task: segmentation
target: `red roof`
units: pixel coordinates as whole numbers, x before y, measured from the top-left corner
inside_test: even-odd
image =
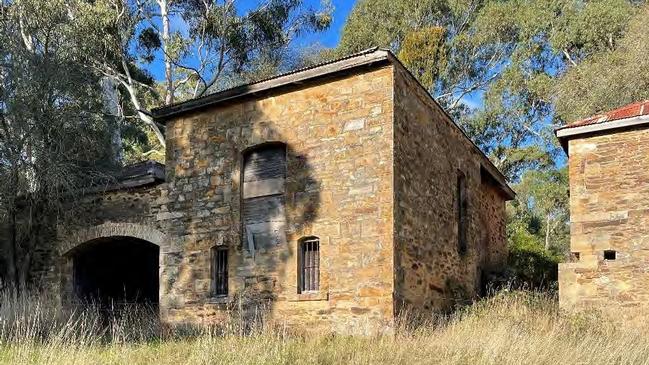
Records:
[[[649,100],[633,103],[607,112],[595,115],[569,124],[559,128],[557,130],[584,126],[597,124],[601,124],[613,121],[646,115],[649,115]]]

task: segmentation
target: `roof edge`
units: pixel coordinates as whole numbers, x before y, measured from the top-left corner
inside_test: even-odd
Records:
[[[641,115],[602,123],[567,128],[563,127],[555,129],[555,135],[567,156],[568,154],[568,141],[575,138],[591,134],[609,131],[614,131],[626,129],[645,125],[649,126],[649,115]]]
[[[445,108],[443,108],[435,98],[431,95],[408,69],[392,52],[388,51],[388,58],[392,64],[398,65],[400,67],[411,77],[420,88],[424,89],[425,93],[435,106],[440,109],[453,126],[459,130],[462,135],[467,140],[482,159],[480,164],[483,169],[490,174],[493,179],[497,182],[501,190],[504,194],[507,200],[513,200],[516,196],[516,192],[510,187],[504,174],[499,170],[482,150],[475,143],[455,121],[450,115]]]
[[[561,127],[556,129],[555,132],[556,137],[560,139],[570,137],[597,132],[610,130],[649,124],[649,116],[645,115],[641,115],[607,122],[567,128]]]
[[[248,84],[241,85],[236,87],[202,97],[171,105],[152,109],[152,115],[155,121],[163,124],[168,120],[181,114],[208,107],[237,98],[258,93],[285,86],[297,84],[321,77],[388,60],[390,51],[375,47],[346,57],[334,60],[310,67],[293,71],[267,79]]]

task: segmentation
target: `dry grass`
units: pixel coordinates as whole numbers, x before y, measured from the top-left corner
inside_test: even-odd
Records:
[[[78,313],[60,313],[43,304],[47,299],[17,298],[6,294],[0,298],[0,363],[7,364],[287,364],[310,363],[333,364],[421,364],[636,364],[649,363],[649,337],[640,329],[617,326],[602,320],[594,313],[578,316],[565,314],[558,310],[554,298],[541,294],[525,292],[503,292],[443,320],[414,328],[401,327],[397,335],[359,338],[337,336],[317,337],[298,337],[261,326],[245,332],[234,322],[225,328],[203,332],[193,337],[166,336],[162,339],[156,335],[157,324],[140,313],[114,319],[108,326],[104,326],[93,311]]]

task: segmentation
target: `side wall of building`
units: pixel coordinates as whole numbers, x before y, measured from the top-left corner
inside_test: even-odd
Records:
[[[395,209],[395,298],[398,307],[404,305],[410,310],[417,310],[426,312],[447,310],[474,297],[479,293],[485,273],[503,263],[506,258],[505,213],[505,201],[482,168],[483,157],[428,94],[403,67],[396,65],[395,70]],[[466,252],[461,254],[458,241],[458,175],[464,175],[466,187]]]
[[[595,135],[569,141],[570,208],[571,212],[571,251],[579,258],[569,263],[559,264],[560,303],[563,307],[581,309],[592,307],[608,311],[618,317],[630,317],[649,314],[649,272],[646,265],[649,260],[649,129],[645,128]],[[615,260],[605,260],[604,254],[607,249],[615,256]]]
[[[178,237],[174,262],[166,262],[162,276],[163,317],[172,322],[216,322],[241,297],[267,303],[274,319],[305,328],[322,328],[343,333],[362,331],[364,327],[389,324],[393,314],[392,205],[392,66],[384,66],[275,93],[209,109],[167,122],[167,179],[170,203],[164,206],[169,235]],[[241,216],[241,173],[243,151],[266,142],[281,142],[287,145],[286,198],[286,242],[251,253],[243,244]],[[298,240],[311,236],[320,238],[320,289],[318,293],[298,294]],[[210,290],[210,252],[217,245],[229,249],[229,294],[227,298],[214,297]]]

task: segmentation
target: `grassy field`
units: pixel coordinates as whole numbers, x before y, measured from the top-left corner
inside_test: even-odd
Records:
[[[156,335],[156,325],[150,316],[134,313],[132,318],[115,320],[106,328],[90,313],[61,314],[43,304],[45,300],[34,298],[19,298],[3,295],[0,310],[0,363],[5,364],[300,364],[309,363],[332,364],[627,364],[649,363],[649,336],[642,329],[618,326],[603,320],[595,313],[576,316],[560,312],[553,297],[527,292],[503,292],[490,299],[482,301],[449,317],[415,328],[401,327],[396,335],[359,338],[336,336],[308,337],[291,336],[280,330],[258,327],[243,335],[239,326],[232,325],[216,333],[207,331],[189,336],[168,336],[162,339]]]

